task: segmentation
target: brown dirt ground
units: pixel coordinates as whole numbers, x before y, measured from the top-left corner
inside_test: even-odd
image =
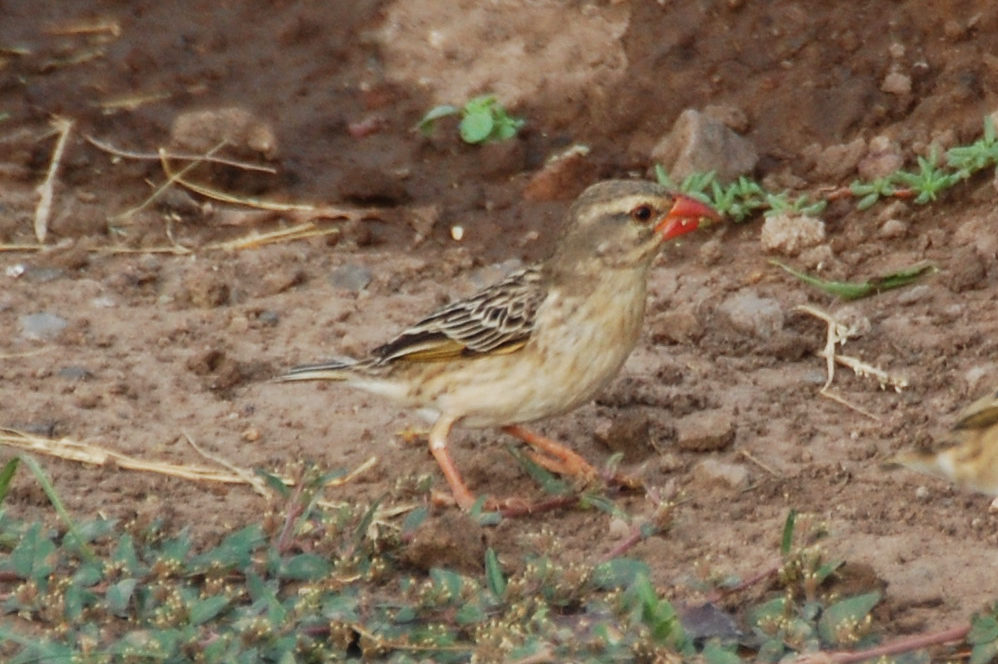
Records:
[[[46,251],[1,253],[0,425],[90,442],[140,458],[205,464],[183,435],[238,465],[279,470],[297,459],[349,470],[376,454],[376,468],[329,498],[362,502],[391,491],[398,476],[439,475],[424,446],[403,443],[398,432],[420,421],[371,397],[330,386],[281,386],[265,380],[292,364],[372,347],[430,308],[498,276],[503,261],[543,256],[565,203],[525,201],[522,188],[548,155],[576,141],[592,147],[590,179],[647,172],[649,150],[684,108],[723,103],[743,111],[761,158],[758,174],[820,187],[805,156],[807,149],[887,134],[908,154],[934,139],[945,144],[976,139],[984,115],[998,108],[998,5],[989,1],[589,3],[463,1],[443,15],[434,2],[268,3],[102,2],[46,3],[0,1],[0,241],[30,244],[35,200],[55,142],[46,133],[52,114],[76,121],[60,170]],[[792,506],[827,524],[829,554],[867,565],[886,585],[885,621],[894,634],[949,626],[998,596],[998,517],[987,513],[988,499],[906,471],[885,474],[878,464],[893,452],[942,433],[962,406],[998,379],[995,184],[983,175],[924,208],[894,206],[888,213],[907,225],[900,237],[878,236],[884,206],[858,213],[845,201],[828,208],[829,276],[857,279],[929,259],[941,269],[915,289],[893,291],[853,305],[873,324],[846,352],[908,377],[911,386],[899,394],[840,369],[835,382],[840,395],[877,415],[873,420],[821,396],[823,324],[790,310],[795,304],[835,305],[770,267],[758,241],[759,221],[712,231],[668,252],[653,273],[646,336],[618,379],[594,404],[540,426],[598,462],[607,459],[606,433],[629,449],[624,468],[685,497],[668,532],[633,549],[678,600],[696,595],[696,579],[751,574],[774,559],[784,516]],[[87,134],[125,149],[151,152],[170,143],[171,124],[180,112],[235,106],[244,108],[274,133],[273,176],[220,167],[196,175],[219,188],[274,199],[378,208],[367,221],[327,221],[344,227],[339,235],[231,252],[203,249],[208,244],[278,227],[286,221],[232,212],[179,193],[123,222],[112,218],[143,200],[164,177],[157,162],[115,158],[82,139]],[[252,491],[46,458],[45,466],[74,515],[128,518],[156,515],[209,539],[228,528],[258,518],[265,504]],[[506,522],[481,534],[513,565],[523,551],[542,549],[563,560],[591,560],[611,550],[621,534],[603,512],[568,511]],[[492,90],[529,123],[520,138],[503,145],[465,147],[445,125],[428,141],[411,130],[428,107]],[[458,432],[454,454],[472,486],[482,493],[535,495],[538,490],[511,460],[495,432]],[[717,308],[726,298],[749,289],[782,303],[786,325],[772,339],[758,339],[733,328]],[[675,424],[706,409],[729,415],[736,421],[734,442],[718,452],[677,449]],[[51,509],[31,478],[21,473],[5,505],[18,517],[48,517]],[[708,457],[740,466],[749,472],[750,486],[739,491],[703,481],[694,469]],[[22,315],[54,313],[69,323],[54,339],[34,340],[21,334]],[[330,277],[342,266],[369,268],[372,281],[361,290],[337,287]],[[190,255],[101,253],[101,247],[169,247],[171,240],[195,250]],[[911,76],[912,92],[896,96],[879,89],[891,70]],[[618,497],[622,509],[639,516],[652,509],[643,496]],[[461,243],[449,236],[454,223],[466,229]]]

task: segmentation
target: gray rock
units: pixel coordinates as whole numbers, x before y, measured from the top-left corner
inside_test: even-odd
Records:
[[[762,339],[770,338],[780,331],[784,325],[784,314],[778,301],[771,298],[763,298],[753,291],[749,290],[731,296],[719,305],[718,309],[721,314],[727,317],[732,326],[738,331]]]
[[[353,292],[357,292],[361,291],[369,285],[373,278],[373,272],[367,267],[357,264],[349,263],[336,268],[329,276],[330,283],[335,287]]]
[[[93,378],[93,373],[84,367],[73,365],[69,365],[61,368],[57,373],[58,376],[67,380],[78,381],[88,380]]]
[[[36,340],[47,340],[56,337],[68,324],[67,320],[57,315],[47,312],[36,313],[24,315],[19,317],[19,322],[21,330],[21,334],[26,338]]]
[[[731,181],[738,177],[752,172],[758,160],[758,155],[752,143],[732,130],[716,119],[693,109],[687,109],[677,119],[670,132],[652,149],[651,158],[662,164],[672,178],[678,181],[695,172],[714,171],[721,182]]]

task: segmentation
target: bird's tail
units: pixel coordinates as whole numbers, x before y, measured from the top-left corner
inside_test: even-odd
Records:
[[[280,382],[325,380],[330,381],[347,380],[353,376],[353,369],[358,365],[358,361],[348,357],[338,357],[325,362],[298,366],[291,369],[275,379]]]

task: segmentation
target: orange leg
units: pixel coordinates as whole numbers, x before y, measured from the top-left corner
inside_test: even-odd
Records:
[[[461,509],[467,511],[474,505],[476,498],[468,488],[449,453],[447,446],[447,437],[456,419],[442,415],[429,431],[429,448],[441,469],[449,485],[455,501]]]
[[[541,453],[530,455],[536,462],[549,470],[559,474],[579,477],[589,480],[597,476],[596,469],[582,457],[573,451],[552,439],[537,434],[519,425],[510,425],[503,427],[503,431],[519,439],[538,450]]]
[[[474,505],[476,501],[475,495],[469,490],[449,453],[447,446],[447,438],[456,418],[441,416],[429,431],[429,450],[436,460],[449,485],[454,502],[464,511],[469,511]],[[527,501],[515,497],[503,500],[487,499],[483,506],[486,511],[499,511],[508,516],[520,516],[533,513],[534,509]],[[550,509],[545,504],[538,509]]]

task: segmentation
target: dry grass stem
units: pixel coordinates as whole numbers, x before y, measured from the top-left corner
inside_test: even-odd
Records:
[[[314,237],[319,237],[339,233],[340,229],[335,227],[325,228],[319,228],[312,222],[306,222],[295,226],[261,234],[255,230],[240,238],[224,242],[207,245],[204,249],[209,250],[225,250],[230,251],[255,248],[266,245]]]
[[[155,473],[194,481],[249,485],[262,496],[269,497],[270,493],[264,482],[251,471],[236,466],[230,462],[201,448],[187,433],[183,434],[186,440],[198,454],[224,467],[226,471],[195,465],[184,465],[140,459],[95,445],[76,441],[68,438],[53,439],[9,428],[0,428],[0,444],[69,461],[99,466],[107,466],[111,464],[123,469]],[[371,456],[348,474],[325,483],[324,487],[341,487],[354,481],[376,465],[378,457]],[[379,511],[379,516],[383,519],[413,510],[417,505],[404,505]],[[325,507],[338,507],[342,504],[329,501],[317,501]],[[281,481],[290,487],[295,484],[293,479],[281,477]]]
[[[265,498],[271,497],[271,492],[266,486],[265,482],[251,471],[239,467],[220,456],[208,452],[200,447],[187,432],[183,432],[183,436],[191,447],[201,456],[227,469],[235,475],[241,477],[245,483],[249,484],[256,492]]]
[[[168,176],[167,180],[154,189],[154,190],[141,204],[112,217],[112,221],[125,221],[138,212],[142,211],[156,200],[168,189],[184,175],[202,162],[202,160],[195,160],[188,164],[178,172],[174,174],[170,172],[166,165],[166,160],[162,156],[161,150],[161,161]],[[223,142],[215,146],[208,152],[206,156],[210,156],[226,144]]]
[[[38,244],[0,244],[0,252],[31,252],[43,250],[45,245]]]
[[[0,443],[28,451],[86,464],[101,466],[112,464],[124,469],[149,472],[198,481],[207,481],[231,484],[244,484],[243,478],[234,474],[200,466],[183,465],[143,460],[95,445],[79,442],[68,438],[52,439],[12,429],[0,429]]]
[[[135,93],[103,100],[99,106],[106,112],[120,110],[133,111],[145,105],[169,99],[172,96],[170,92],[161,91],[157,92]]]
[[[15,359],[36,356],[49,352],[55,348],[51,346],[48,346],[43,348],[17,353],[0,354],[0,360]]]
[[[95,147],[114,156],[137,160],[153,160],[160,161],[165,153],[166,159],[181,161],[199,161],[230,166],[244,170],[276,174],[278,169],[270,166],[214,156],[183,153],[167,152],[163,150],[159,153],[140,152],[123,149],[89,135],[84,135],[84,139]]]
[[[39,201],[35,211],[34,224],[34,231],[39,244],[44,244],[47,233],[47,226],[51,213],[56,177],[65,149],[68,139],[74,124],[72,120],[56,116],[52,121],[53,126],[58,133],[59,137],[53,152],[48,171],[44,180],[37,190]]]
[[[295,211],[300,212],[314,212],[321,208],[308,204],[284,203],[259,199],[251,197],[241,197],[188,181],[183,178],[192,167],[204,160],[197,160],[180,171],[175,173],[170,168],[168,152],[160,148],[160,160],[169,183],[176,183],[194,192],[211,199],[226,203],[242,205],[259,209],[281,212]],[[214,153],[220,146],[216,146],[210,153]]]
[[[754,464],[769,474],[774,477],[782,477],[783,475],[772,467],[758,459],[748,451],[744,449],[740,449],[740,454],[742,457]]]
[[[109,18],[97,18],[99,19],[82,20],[51,26],[44,29],[43,32],[49,35],[59,35],[64,36],[82,34],[108,34],[114,37],[118,37],[123,33],[120,24],[117,20]]]

